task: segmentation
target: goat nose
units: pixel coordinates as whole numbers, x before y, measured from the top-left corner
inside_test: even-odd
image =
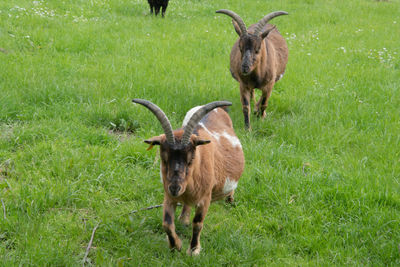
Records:
[[[242,72],[243,74],[247,74],[250,70],[250,67],[246,65],[242,66]]]
[[[170,193],[171,193],[172,196],[178,196],[179,193],[181,189],[181,186],[176,184],[170,184],[168,188]]]

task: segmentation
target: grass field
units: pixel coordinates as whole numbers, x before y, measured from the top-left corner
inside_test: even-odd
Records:
[[[0,266],[81,266],[94,227],[98,225],[86,263],[101,266],[308,266],[351,265],[374,266],[399,266],[400,260],[400,1],[379,2],[371,0],[269,0],[171,0],[165,19],[150,17],[146,0],[73,0],[60,1],[4,0],[0,5]],[[177,231],[183,240],[183,252],[170,252],[162,227],[161,208],[130,214],[131,211],[162,203],[163,195],[155,149],[147,152],[143,140],[163,131],[150,111],[130,103],[133,97],[149,99],[160,106],[170,118],[173,127],[179,127],[187,110],[194,106],[217,100],[233,101],[230,114],[245,152],[246,168],[235,195],[236,207],[217,201],[210,208],[202,235],[202,255],[194,258],[185,255],[192,230],[177,223]],[[288,43],[290,54],[285,77],[275,86],[264,122],[252,116],[252,132],[245,132],[237,82],[229,74],[229,52],[237,36],[228,17],[214,12],[222,8],[235,10],[249,26],[271,11],[284,10],[291,14],[273,20]]]

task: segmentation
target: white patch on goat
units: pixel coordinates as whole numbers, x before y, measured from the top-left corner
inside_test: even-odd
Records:
[[[230,193],[231,192],[237,188],[237,186],[238,182],[233,180],[230,180],[229,176],[228,178],[227,176],[223,189],[223,193],[226,194]]]
[[[238,146],[240,148],[242,148],[242,146],[239,139],[235,136],[229,135],[225,130],[222,135],[224,137],[231,143],[234,148]]]
[[[197,106],[189,110],[186,114],[182,124],[182,127],[185,127],[189,121],[190,119],[196,111],[197,111],[202,107],[204,106]]]
[[[213,137],[219,142],[220,134],[216,133],[217,132],[212,132],[207,129],[203,123],[199,123],[200,126],[204,128],[207,133]]]
[[[213,137],[219,142],[219,140],[221,136],[225,138],[231,143],[234,148],[237,147],[242,148],[242,146],[239,139],[235,136],[233,136],[229,134],[224,130],[225,131],[221,134],[217,132],[212,132],[207,129],[203,123],[199,123],[199,125],[205,129],[207,133]]]

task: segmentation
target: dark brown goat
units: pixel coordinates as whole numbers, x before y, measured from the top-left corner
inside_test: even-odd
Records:
[[[251,129],[250,122],[250,97],[254,102],[254,111],[258,117],[266,118],[265,110],[274,85],[277,81],[281,79],[284,73],[288,59],[288,48],[285,40],[274,25],[267,24],[269,20],[281,15],[286,15],[289,13],[282,11],[273,12],[267,15],[257,23],[251,26],[247,29],[245,24],[238,14],[232,11],[223,9],[216,12],[222,13],[232,17],[232,21],[239,38],[235,43],[231,51],[230,58],[230,70],[232,75],[240,84],[240,92],[245,124],[247,129]],[[254,94],[254,88],[258,88],[263,92],[257,104]]]
[[[162,17],[166,16],[165,15],[166,9],[167,9],[169,0],[148,0],[148,2],[150,6],[150,13],[153,14],[153,9],[156,16],[159,14],[160,8],[162,8]]]
[[[233,129],[231,119],[225,110],[219,107],[231,105],[231,102],[221,101],[213,102],[203,106],[193,108],[187,114],[183,123],[183,128],[173,131],[168,119],[159,107],[146,100],[134,99],[133,102],[141,104],[150,109],[160,122],[165,134],[153,137],[144,141],[151,146],[159,144],[161,161],[160,172],[164,187],[163,218],[163,227],[167,234],[170,248],[181,250],[182,243],[175,231],[174,217],[177,203],[182,203],[183,207],[179,220],[186,225],[189,225],[191,206],[196,207],[193,223],[193,231],[190,246],[186,252],[190,255],[198,255],[200,251],[200,236],[204,220],[211,202],[223,198],[229,202],[233,202],[233,194],[244,168],[244,157],[241,144]]]

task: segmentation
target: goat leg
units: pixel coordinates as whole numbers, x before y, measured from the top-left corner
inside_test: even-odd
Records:
[[[181,240],[180,240],[175,231],[175,227],[174,220],[175,215],[176,203],[171,203],[166,199],[164,199],[163,208],[163,227],[167,235],[169,243],[169,247],[172,249],[176,249],[179,251],[181,250],[182,244]]]
[[[227,202],[225,203],[234,204],[234,199],[233,194],[234,196],[234,189],[226,198],[225,200]]]
[[[150,7],[150,14],[153,14],[153,10],[154,6],[153,0],[148,0],[148,3]]]
[[[251,98],[253,102],[254,106],[253,113],[256,114],[258,113],[259,106],[258,108],[255,94],[255,90],[253,88],[251,91]]]
[[[269,98],[270,98],[273,86],[274,86],[274,82],[269,82],[262,90],[262,94],[257,104],[257,110],[258,108],[257,116],[260,117],[264,119],[266,117],[266,113],[265,111],[267,107]]]
[[[199,255],[201,249],[200,240],[200,235],[203,227],[203,223],[210,204],[211,198],[211,193],[208,198],[204,200],[202,205],[198,205],[196,209],[195,215],[193,219],[193,232],[190,244],[190,246],[187,251],[187,254],[192,256]]]
[[[166,16],[165,15],[166,10],[168,5],[168,2],[166,2],[162,7],[162,17]]]
[[[155,15],[157,16],[159,13],[160,9],[160,5],[156,5],[155,8]]]
[[[241,84],[240,87],[241,100],[242,104],[242,109],[244,117],[244,120],[245,126],[247,130],[251,130],[250,121],[250,100],[251,90],[248,90],[245,86]]]
[[[188,205],[184,204],[180,215],[179,217],[179,221],[185,226],[188,226],[190,223],[190,219],[191,207]]]

